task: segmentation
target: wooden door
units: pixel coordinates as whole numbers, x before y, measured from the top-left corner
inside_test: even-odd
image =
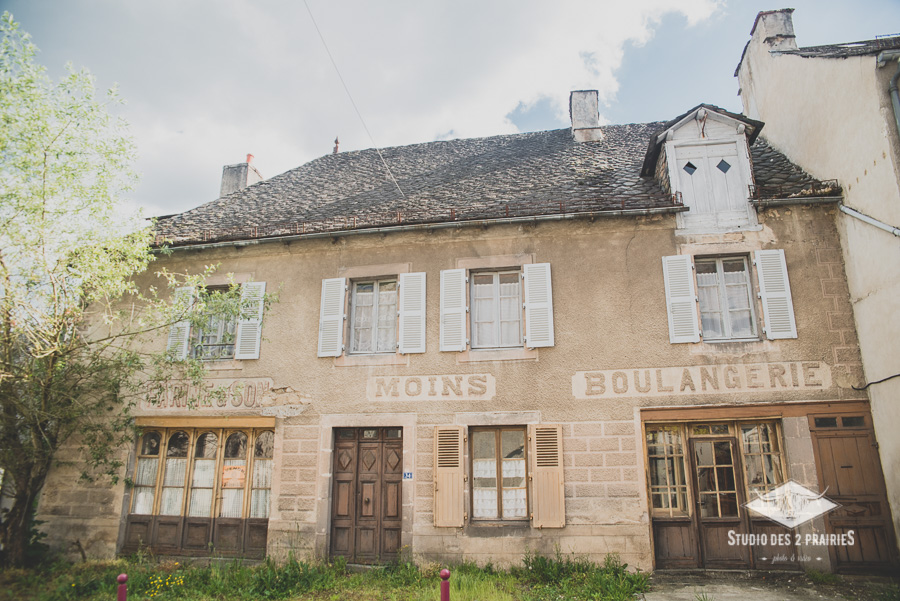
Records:
[[[729,545],[729,531],[748,533],[749,527],[746,514],[737,445],[734,438],[717,438],[713,439],[694,439],[690,440],[694,491],[695,513],[702,565],[706,568],[743,568],[751,566],[750,549],[745,545]]]
[[[896,566],[895,545],[889,507],[886,499],[885,486],[869,415],[810,416],[810,427],[814,442],[821,490],[840,507],[825,516],[828,534],[846,535],[853,534],[853,544],[831,545],[830,550],[835,568],[843,572],[870,571],[887,571]]]
[[[400,548],[401,529],[402,445],[402,428],[338,428],[335,433],[335,446],[333,470],[331,555],[346,557],[350,562],[371,564],[389,561],[396,558]]]

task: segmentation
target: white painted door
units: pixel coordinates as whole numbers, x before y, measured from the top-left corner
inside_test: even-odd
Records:
[[[683,215],[685,229],[714,230],[730,229],[751,224],[751,208],[748,202],[749,193],[736,142],[680,146],[676,148],[676,170],[684,203],[691,209]]]

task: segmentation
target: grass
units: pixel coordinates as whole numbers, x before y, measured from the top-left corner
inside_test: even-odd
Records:
[[[439,601],[440,566],[433,564],[418,566],[410,562],[400,562],[361,573],[348,573],[344,560],[331,563],[301,561],[292,557],[282,565],[269,561],[251,566],[238,561],[215,563],[206,566],[186,565],[176,562],[154,562],[139,557],[114,561],[76,564],[58,563],[28,570],[0,570],[0,600],[47,601],[109,601],[115,598],[116,578],[120,573],[128,573],[129,601],[159,600],[216,601],[286,600],[295,601]],[[640,573],[630,573],[616,556],[609,556],[602,565],[572,557],[546,557],[528,553],[522,566],[507,570],[496,569],[490,564],[481,567],[468,563],[450,567],[451,600],[456,601],[572,601],[577,600],[612,601],[633,600],[636,593],[647,589],[647,577]]]

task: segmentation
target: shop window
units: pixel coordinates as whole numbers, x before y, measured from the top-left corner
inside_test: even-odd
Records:
[[[213,549],[224,554],[247,555],[264,552],[265,523],[269,513],[274,433],[270,430],[246,430],[163,428],[146,430],[139,442],[135,468],[131,508],[127,526],[125,552],[143,546],[159,552],[183,552],[191,554],[207,554]],[[232,531],[227,541],[215,540],[216,525],[222,519]]]
[[[752,500],[757,496],[765,494],[782,484],[784,480],[782,464],[782,454],[775,423],[765,422],[761,423],[740,424],[742,450],[748,498]]]
[[[676,425],[648,427],[646,434],[651,503],[653,516],[685,516],[689,514],[688,507],[687,484],[685,476],[684,451],[681,428]]]

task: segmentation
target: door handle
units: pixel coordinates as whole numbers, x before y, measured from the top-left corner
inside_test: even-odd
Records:
[[[364,499],[364,503],[368,504],[371,501],[369,497],[367,497]]]

